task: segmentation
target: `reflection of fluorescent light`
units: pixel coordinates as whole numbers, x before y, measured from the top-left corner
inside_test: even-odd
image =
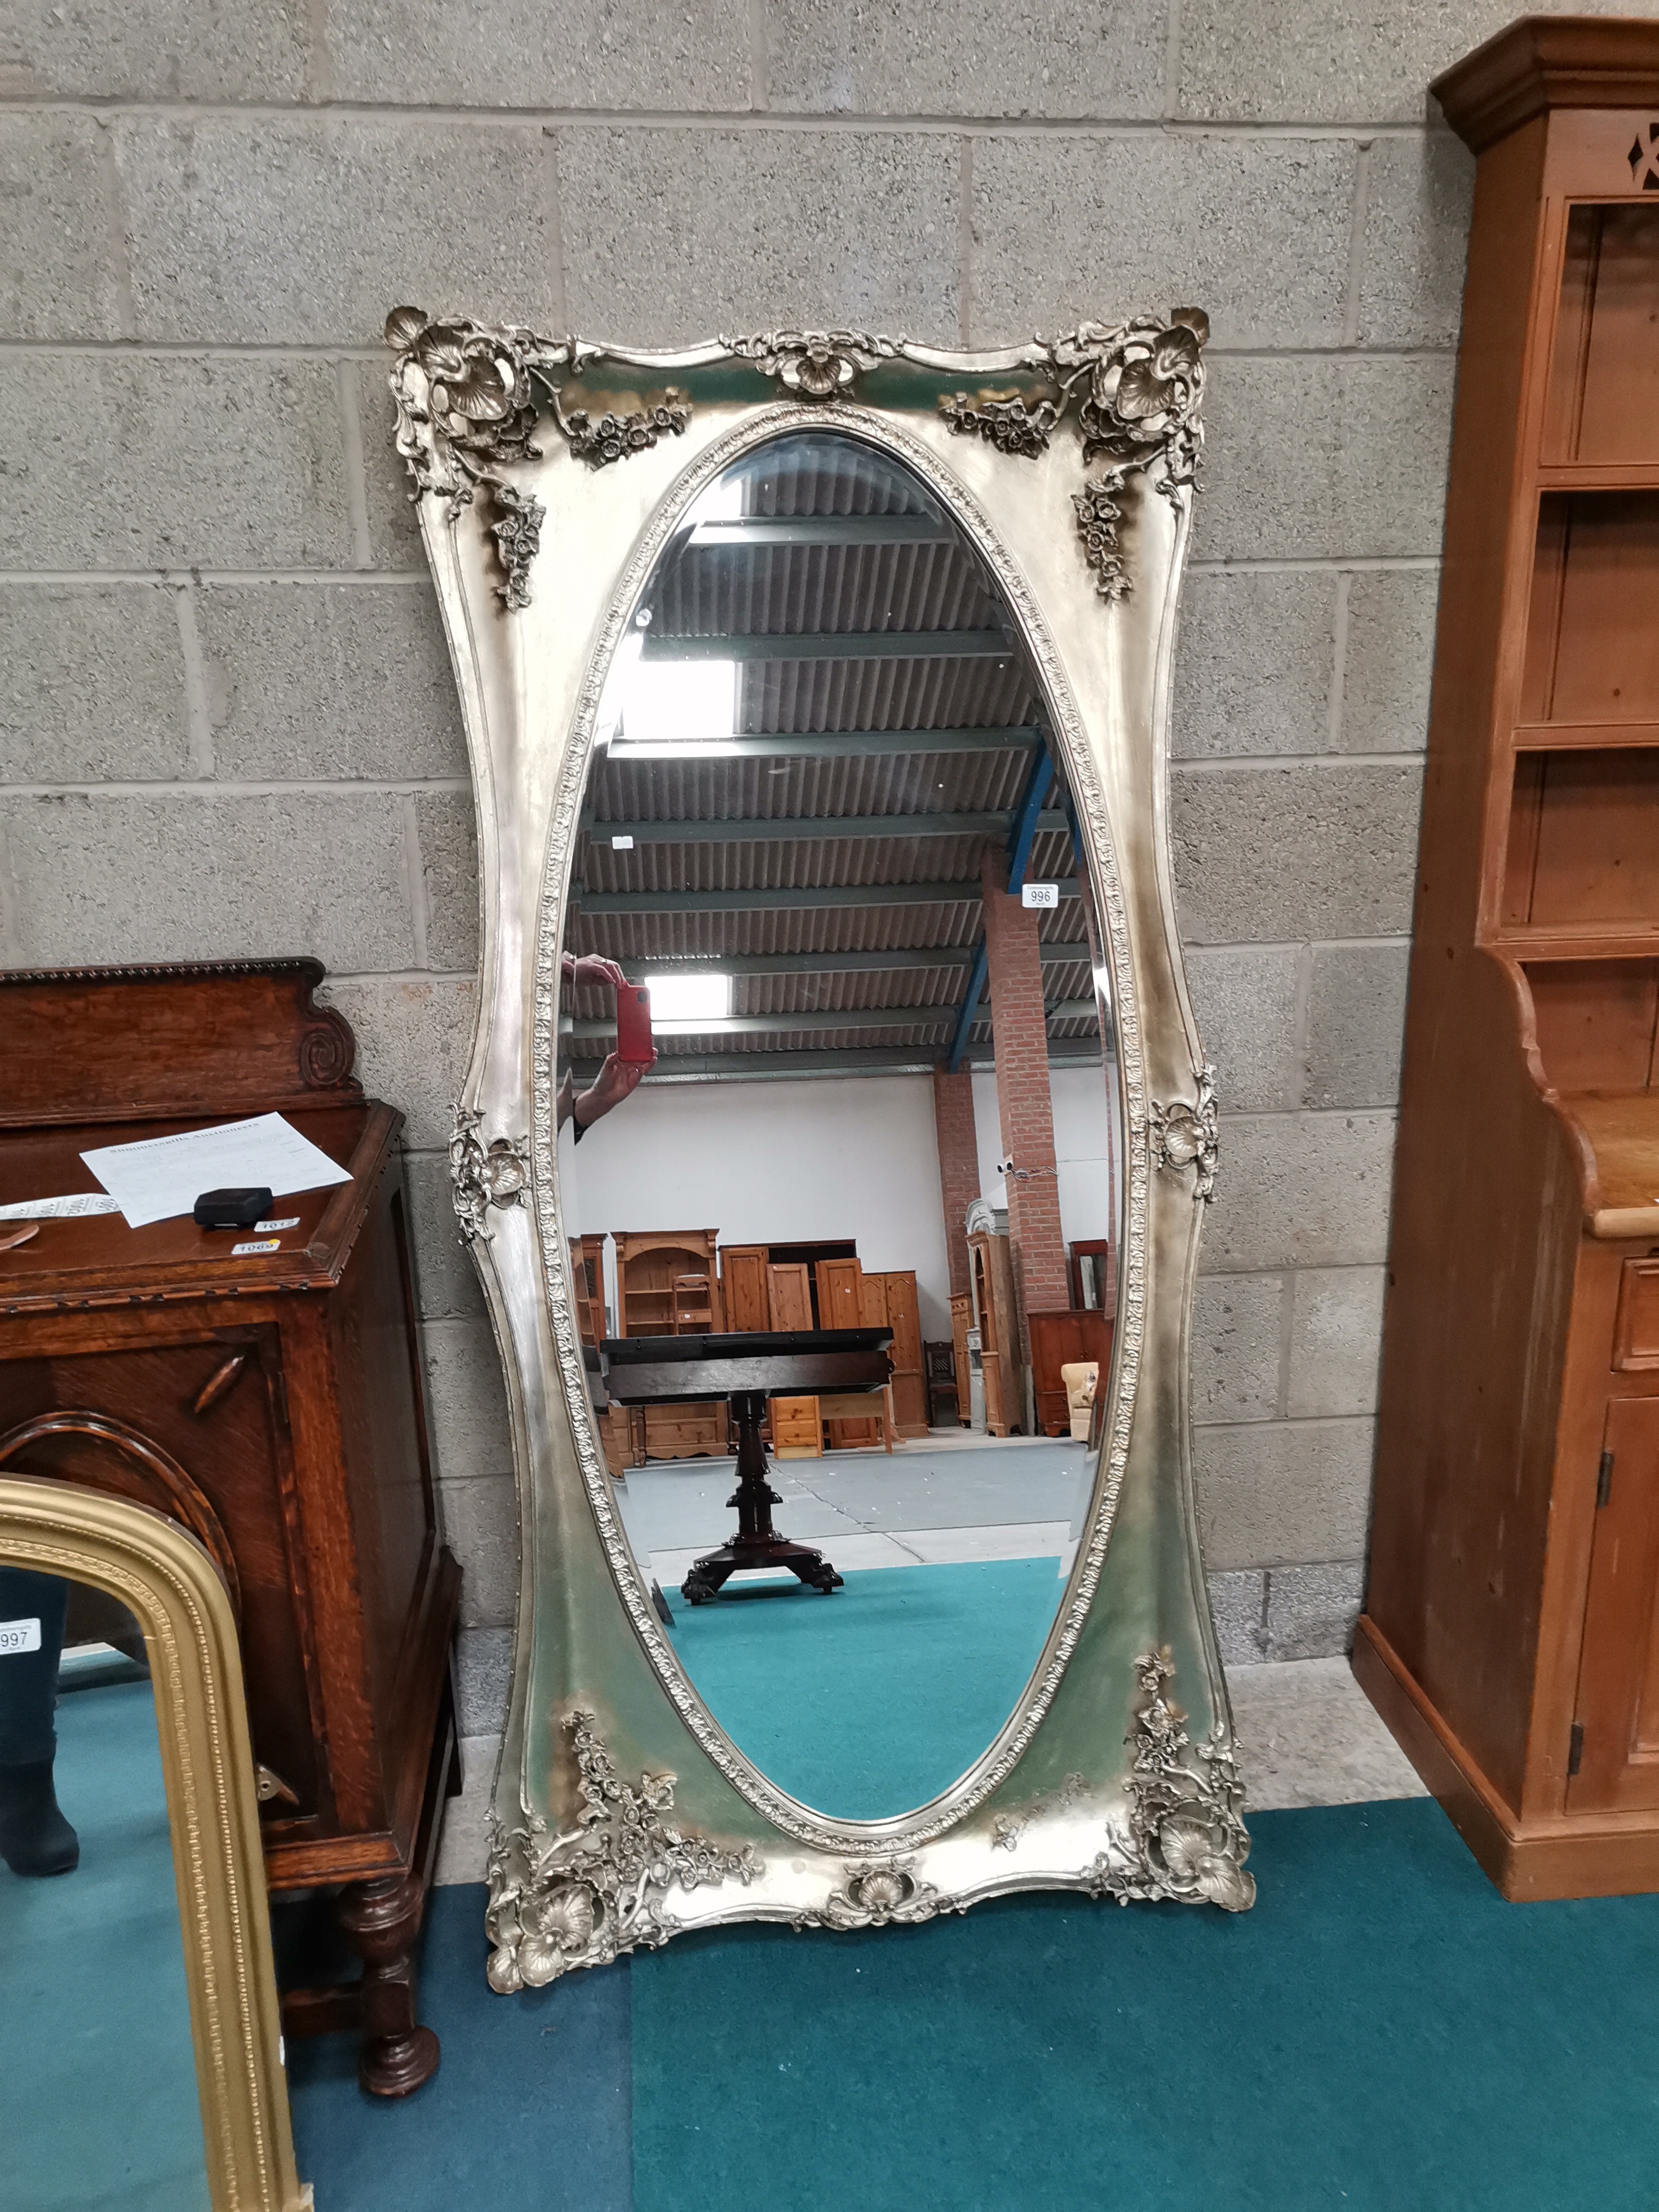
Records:
[[[1109,1003],[1113,990],[1113,978],[1109,970],[1103,966],[1095,966],[1091,971],[1095,988],[1103,998]]]
[[[738,664],[732,659],[633,661],[623,669],[619,737],[621,742],[696,746],[712,741],[731,740],[736,732]]]
[[[645,974],[640,980],[650,989],[653,1030],[670,1033],[694,1030],[708,1021],[728,1018],[732,1012],[732,977],[724,973],[665,973]]]

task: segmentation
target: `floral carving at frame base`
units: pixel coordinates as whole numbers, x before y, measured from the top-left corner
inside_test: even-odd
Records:
[[[1111,1831],[1106,1850],[1094,1862],[1088,1887],[1093,1895],[1115,1897],[1119,1902],[1164,1900],[1214,1904],[1230,1911],[1245,1911],[1255,1903],[1255,1881],[1243,1868],[1250,1844],[1242,1815],[1243,1792],[1231,1734],[1218,1723],[1206,1744],[1194,1746],[1184,1731],[1185,1713],[1163,1694],[1175,1671],[1165,1655],[1148,1652],[1135,1663],[1145,1700],[1128,1738],[1135,1756],[1128,1783],[1131,1808],[1126,1828]]]
[[[494,1948],[487,1972],[492,1987],[502,1993],[544,1985],[573,1967],[603,1965],[637,1948],[653,1948],[665,1942],[678,1924],[663,1905],[675,1886],[688,1891],[733,1880],[746,1885],[761,1870],[751,1847],[732,1854],[664,1820],[673,1802],[674,1776],[642,1774],[637,1789],[623,1782],[596,1730],[592,1714],[578,1710],[565,1717],[577,1764],[582,1809],[573,1829],[552,1835],[544,1819],[530,1814],[523,1826],[508,1832],[494,1823],[489,1865],[488,1931]]]

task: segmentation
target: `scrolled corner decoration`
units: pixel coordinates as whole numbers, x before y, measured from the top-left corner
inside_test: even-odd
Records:
[[[747,361],[765,375],[775,378],[792,395],[805,400],[825,401],[849,397],[858,376],[884,361],[899,358],[906,342],[869,333],[839,331],[825,332],[785,331],[720,341],[732,357]]]
[[[1208,1204],[1213,1198],[1218,1157],[1218,1117],[1213,1065],[1206,1062],[1200,1072],[1195,1103],[1176,1102],[1167,1106],[1154,1101],[1148,1108],[1148,1136],[1155,1163],[1158,1170],[1180,1171],[1190,1166],[1195,1168],[1194,1201]]]
[[[673,1807],[674,1776],[642,1773],[637,1789],[623,1781],[588,1711],[576,1709],[564,1717],[577,1764],[581,1809],[573,1828],[550,1835],[547,1820],[533,1814],[512,1832],[493,1823],[486,1926],[493,1947],[487,1977],[499,1994],[544,1985],[573,1967],[607,1964],[634,1948],[659,1947],[680,1924],[664,1908],[664,1899],[676,1886],[687,1891],[732,1881],[746,1885],[762,1871],[751,1845],[734,1853],[665,1822],[661,1816]]]
[[[841,1931],[923,1923],[943,1912],[964,1910],[963,1905],[940,1895],[936,1887],[916,1876],[914,1859],[894,1857],[871,1863],[851,1863],[844,1869],[848,1878],[842,1887],[831,1892],[822,1908],[794,1914],[793,1923],[798,1931],[818,1925]]]
[[[546,508],[502,473],[505,467],[542,459],[534,434],[544,407],[574,456],[598,468],[655,445],[661,435],[682,434],[691,416],[687,397],[673,386],[641,410],[602,415],[596,422],[583,408],[566,408],[568,381],[605,355],[574,337],[550,343],[516,325],[490,331],[464,319],[434,319],[419,307],[394,307],[385,325],[386,340],[398,353],[389,382],[398,409],[397,445],[414,477],[416,500],[427,491],[449,499],[447,520],[453,524],[483,487],[497,511],[491,528],[506,580],[495,589],[504,607],[515,611],[530,604],[529,572],[538,547]]]
[[[1135,1754],[1127,1783],[1130,1808],[1127,1826],[1113,1830],[1091,1871],[1090,1892],[1126,1904],[1133,1900],[1211,1903],[1233,1913],[1249,1910],[1255,1899],[1255,1880],[1243,1869],[1250,1844],[1242,1815],[1243,1792],[1231,1733],[1218,1721],[1206,1744],[1193,1746],[1184,1729],[1186,1715],[1164,1694],[1175,1670],[1166,1653],[1148,1652],[1137,1660],[1136,1670],[1144,1698],[1128,1739]]]
[[[1162,464],[1154,481],[1167,498],[1195,483],[1203,434],[1200,416],[1205,381],[1203,349],[1209,333],[1208,316],[1200,309],[1177,307],[1165,319],[1142,318],[1114,328],[1091,322],[1068,337],[1026,349],[1022,366],[1050,374],[1057,388],[1047,396],[1028,400],[1017,391],[946,395],[938,404],[950,428],[958,434],[977,434],[1007,455],[1032,458],[1048,448],[1053,431],[1076,404],[1085,468],[1103,455],[1109,465],[1073,495],[1079,535],[1099,595],[1111,602],[1125,598],[1131,588],[1118,534],[1122,513],[1117,499],[1129,477]]]
[[[489,1210],[523,1203],[530,1186],[529,1137],[517,1139],[496,1138],[486,1147],[476,1132],[483,1115],[458,1109],[448,1152],[453,1203],[464,1240],[489,1242]]]

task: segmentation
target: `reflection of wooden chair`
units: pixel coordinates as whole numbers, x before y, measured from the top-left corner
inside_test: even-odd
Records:
[[[1066,1394],[1071,1437],[1074,1441],[1089,1441],[1093,1410],[1100,1370],[1097,1361],[1064,1364],[1060,1374]]]

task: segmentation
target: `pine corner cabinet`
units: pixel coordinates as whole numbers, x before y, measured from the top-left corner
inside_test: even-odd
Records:
[[[1525,18],[1459,64],[1434,87],[1449,119],[1478,156],[1459,365],[1389,1267],[1371,1574],[1353,1659],[1358,1678],[1496,1885],[1512,1899],[1659,1889],[1659,21]]]
[[[298,960],[0,975],[0,1203],[96,1190],[82,1150],[276,1110],[350,1174],[349,1182],[278,1200],[295,1227],[238,1256],[234,1235],[200,1230],[187,1215],[131,1230],[118,1214],[49,1219],[0,1254],[0,1468],[122,1495],[175,1518],[204,1545],[224,1577],[238,1620],[269,1887],[311,1893],[362,1969],[357,1981],[339,1981],[334,1956],[319,1987],[284,1990],[283,2025],[289,2034],[349,2029],[361,2036],[360,2081],[375,2094],[404,2095],[437,2067],[437,2039],[416,2020],[414,1955],[433,1871],[443,1798],[459,1788],[450,1662],[460,1572],[438,1536],[410,1260],[398,1113],[364,1096],[351,1074],[355,1040],[340,1014],[312,1003],[320,963]]]

